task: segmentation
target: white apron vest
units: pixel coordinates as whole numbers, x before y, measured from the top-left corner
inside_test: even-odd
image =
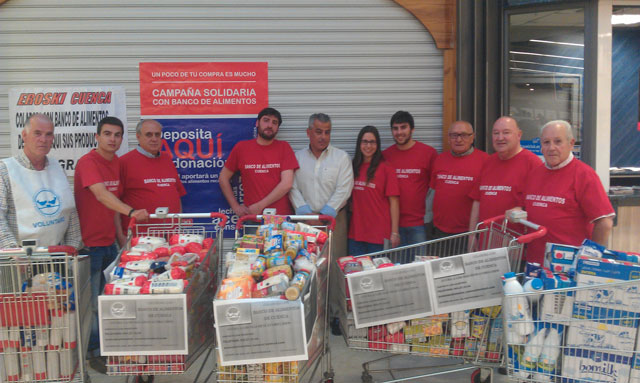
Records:
[[[8,158],[1,160],[6,164],[11,186],[12,194],[16,209],[19,245],[23,239],[38,239],[40,246],[58,245],[62,242],[70,221],[71,214],[75,206],[74,198],[65,174],[56,159],[48,157],[48,165],[41,171],[26,168],[20,165],[15,158]]]

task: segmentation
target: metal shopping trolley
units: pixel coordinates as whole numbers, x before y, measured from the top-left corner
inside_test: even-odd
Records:
[[[88,256],[78,256],[75,248],[64,246],[38,247],[34,240],[30,245],[21,249],[9,249],[0,251],[0,381],[18,382],[37,381],[58,382],[79,382],[88,381],[84,356],[87,345],[91,319],[90,282],[90,265]]]
[[[583,258],[590,270],[583,273],[577,270],[576,277],[577,287],[551,289],[535,292],[504,295],[505,342],[507,371],[510,381],[541,383],[545,382],[566,383],[581,382],[620,383],[625,382],[640,383],[640,351],[637,335],[640,324],[640,267],[635,263]],[[598,270],[615,270],[618,277],[629,277],[633,280],[590,284],[591,280],[598,279]]]
[[[333,217],[321,215],[287,217],[287,224],[293,225],[297,222],[304,222],[326,234],[326,239],[317,253],[315,267],[297,298],[283,301],[279,296],[256,299],[216,299],[214,306],[218,353],[217,382],[333,382],[333,376],[328,345],[327,325],[328,315],[327,309],[332,233],[335,223]],[[248,233],[255,233],[259,228],[258,224],[269,216],[241,216],[236,226],[236,240]],[[230,258],[238,256],[231,252],[222,261],[220,275],[227,275]],[[307,248],[313,253],[312,247]]]
[[[524,220],[520,222],[535,230],[524,236],[510,228],[503,215],[481,223],[475,231],[412,245],[345,259],[331,268],[336,287],[331,298],[347,345],[352,349],[387,352],[392,354],[363,364],[362,382],[373,382],[373,374],[385,372],[391,375],[389,382],[409,381],[440,374],[503,365],[501,308],[502,290],[499,277],[505,272],[519,269],[525,244],[545,234],[547,229]],[[401,360],[395,366],[391,365],[398,355],[415,355],[424,357],[449,359],[444,364],[440,361],[429,366],[408,365]],[[364,264],[370,264],[367,271],[348,273]],[[427,373],[405,378],[412,371],[427,369]],[[387,363],[384,368],[373,369],[375,363]],[[397,265],[389,268],[376,268],[381,262],[383,267]],[[478,379],[475,373],[471,379]]]
[[[127,244],[113,265],[104,273],[118,273],[113,269],[134,250],[140,248],[144,255],[145,247],[142,243],[156,247],[157,256],[169,257],[167,274],[177,269],[185,274],[184,288],[180,286],[179,291],[169,291],[171,287],[166,287],[165,293],[154,293],[152,285],[148,285],[150,294],[132,295],[125,291],[118,295],[99,295],[99,306],[101,354],[107,357],[107,374],[114,376],[133,376],[136,381],[152,381],[154,375],[171,375],[185,373],[204,351],[212,349],[214,340],[210,327],[212,316],[211,304],[217,284],[217,266],[223,250],[222,232],[227,220],[226,215],[218,213],[186,213],[182,214],[151,214],[152,223],[139,224],[132,220],[129,229]],[[179,267],[171,263],[177,253],[186,253],[185,257],[196,262],[179,261]],[[197,381],[207,358],[196,376]]]

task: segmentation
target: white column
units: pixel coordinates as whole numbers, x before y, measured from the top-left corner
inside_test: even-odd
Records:
[[[612,28],[611,24],[612,6],[612,0],[598,0],[598,7],[597,56],[597,88],[596,103],[597,107],[596,120],[596,143],[597,147],[595,155],[595,170],[599,176],[606,190],[608,191],[610,182],[609,176],[611,140],[611,88],[612,74],[611,70],[612,64]]]

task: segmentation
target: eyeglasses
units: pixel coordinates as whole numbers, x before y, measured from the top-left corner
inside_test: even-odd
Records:
[[[461,138],[466,139],[472,136],[474,134],[472,133],[449,133],[448,135],[450,139],[457,140],[455,139]]]
[[[361,140],[361,145],[377,145],[377,141],[375,140]]]

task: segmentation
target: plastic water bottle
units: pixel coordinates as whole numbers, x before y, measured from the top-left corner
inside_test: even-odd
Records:
[[[47,379],[47,368],[46,363],[45,352],[44,347],[37,346],[33,348],[33,368],[34,378],[36,381],[45,380]]]
[[[556,328],[550,328],[544,342],[542,350],[538,360],[538,370],[539,372],[534,375],[534,380],[538,382],[551,382],[553,376],[557,375],[555,371],[560,353],[561,336]]]
[[[4,348],[4,360],[6,375],[8,381],[18,381],[20,377],[20,370],[18,352],[17,348]]]
[[[66,348],[72,349],[76,348],[76,324],[77,319],[75,311],[68,311],[64,313],[63,319],[66,325],[62,334],[63,345],[65,349]]]
[[[534,324],[533,324],[528,301],[525,296],[520,296],[516,297],[507,297],[505,308],[508,322],[508,331],[514,330],[519,336],[524,336],[530,334],[534,331]],[[524,292],[524,288],[517,280],[514,272],[509,272],[504,274],[505,280],[503,287],[506,296]]]

